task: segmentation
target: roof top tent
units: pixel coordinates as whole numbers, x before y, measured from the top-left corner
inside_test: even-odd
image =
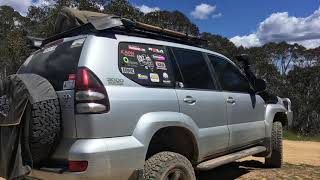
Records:
[[[193,36],[188,34],[175,31],[143,23],[113,15],[111,15],[100,13],[88,11],[82,11],[70,8],[65,7],[61,11],[58,16],[55,23],[55,33],[57,34],[42,41],[41,46],[45,46],[47,44],[59,39],[83,34],[101,33],[112,32],[121,34],[132,35],[136,36],[169,41],[174,42],[196,46],[203,47],[207,46],[207,41],[198,37]]]

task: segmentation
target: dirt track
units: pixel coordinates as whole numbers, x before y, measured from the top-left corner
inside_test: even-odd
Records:
[[[310,165],[315,166],[320,166],[320,142],[299,141],[290,141],[284,140],[284,162],[297,165],[302,164]],[[264,162],[264,158],[260,158],[248,157],[241,160],[255,160],[259,161]]]
[[[227,180],[236,179],[240,180],[245,179],[307,179],[320,179],[320,142],[286,141],[285,139],[284,144],[284,158],[285,164],[283,168],[279,169],[266,169],[263,164],[264,160],[263,158],[250,157],[242,159],[237,162],[232,163],[215,169],[210,171],[197,173],[197,179],[202,180],[222,179]]]
[[[320,179],[320,142],[286,141],[285,139],[284,144],[284,167],[280,169],[269,169],[265,168],[264,163],[264,158],[247,157],[238,161],[215,169],[207,172],[198,173],[197,179],[202,180],[222,179],[227,180],[235,179],[239,180],[254,179],[268,179],[272,180],[277,179],[289,179],[287,180],[296,179]]]

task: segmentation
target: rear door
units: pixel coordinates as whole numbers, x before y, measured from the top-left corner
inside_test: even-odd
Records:
[[[242,73],[234,64],[227,60],[221,57],[209,55],[209,59],[214,68],[217,77],[220,83],[223,90],[224,99],[227,104],[227,111],[228,121],[230,133],[230,141],[229,148],[232,149],[251,144],[263,139],[265,136],[265,125],[264,120],[265,104],[262,98],[254,93],[246,77]]]
[[[199,134],[200,156],[204,157],[212,155],[219,152],[225,151],[228,147],[229,135],[226,116],[226,105],[224,99],[219,90],[218,90],[207,63],[202,53],[197,51],[177,48],[172,48],[177,63],[178,69],[176,72],[180,72],[176,77],[177,85],[176,92],[178,97],[180,108],[180,112],[186,115],[193,120],[199,129]]]

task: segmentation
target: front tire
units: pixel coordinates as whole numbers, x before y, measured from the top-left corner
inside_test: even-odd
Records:
[[[271,156],[266,158],[265,159],[265,163],[267,167],[277,168],[281,168],[283,163],[283,145],[282,140],[283,134],[282,123],[280,122],[273,122],[272,132],[271,139]]]
[[[171,152],[161,152],[154,155],[147,160],[144,167],[144,179],[147,180],[196,180],[195,173],[191,163],[190,162],[186,157],[177,153]]]

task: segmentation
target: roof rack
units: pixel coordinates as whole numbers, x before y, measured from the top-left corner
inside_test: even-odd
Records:
[[[207,46],[207,41],[198,37],[187,34],[151,25],[115,16],[108,16],[100,18],[91,21],[85,24],[60,33],[48,38],[43,41],[41,47],[49,43],[62,38],[70,37],[78,35],[85,34],[114,31],[115,32],[120,32],[123,34],[130,34],[134,33],[134,35],[158,39],[163,40],[169,40],[173,42],[176,42],[184,44],[193,45],[202,47]]]
[[[184,42],[188,44],[199,45],[203,46],[208,44],[207,40],[185,33],[180,32],[171,30],[169,29],[163,28],[156,26],[151,25],[136,21],[133,21],[128,19],[122,18],[121,20],[124,26],[129,29],[134,30],[143,31],[148,33],[149,32],[162,36],[175,39],[181,41],[179,42]]]

